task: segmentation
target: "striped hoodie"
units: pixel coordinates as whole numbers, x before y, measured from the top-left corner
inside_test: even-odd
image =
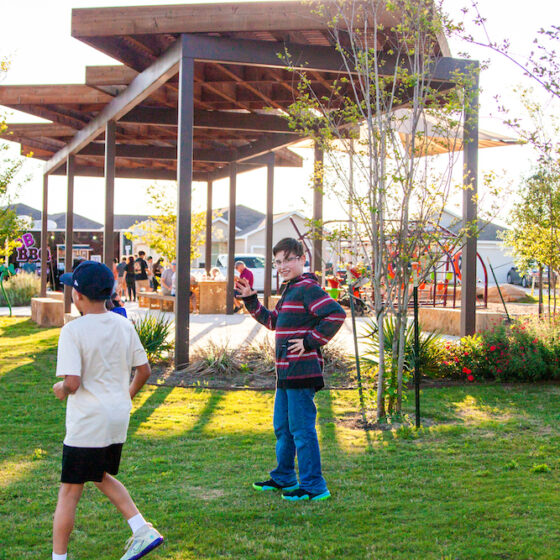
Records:
[[[321,348],[337,333],[345,319],[346,314],[342,307],[320,287],[317,277],[311,273],[305,273],[288,283],[275,309],[271,311],[262,306],[255,294],[244,299],[246,307],[256,320],[271,330],[275,330],[277,387],[285,389],[290,388],[306,388],[313,387],[318,390],[324,386]],[[301,356],[288,353],[288,340],[303,338],[305,350]]]

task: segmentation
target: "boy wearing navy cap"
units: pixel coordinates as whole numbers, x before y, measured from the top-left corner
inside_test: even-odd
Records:
[[[72,287],[73,301],[82,315],[62,328],[59,341],[56,376],[65,378],[53,386],[54,394],[61,400],[68,399],[66,413],[66,435],[63,448],[61,483],[53,524],[53,560],[66,560],[68,541],[73,528],[76,508],[82,493],[85,482],[92,481],[110,500],[127,520],[133,533],[128,549],[121,560],[138,560],[164,541],[160,533],[144,520],[125,487],[114,477],[118,472],[122,448],[126,438],[132,399],[149,378],[151,370],[144,350],[132,323],[106,310],[105,302],[111,295],[114,283],[113,272],[103,264],[86,260],[71,273],[61,275],[61,283]],[[131,368],[137,368],[134,378],[130,384]]]

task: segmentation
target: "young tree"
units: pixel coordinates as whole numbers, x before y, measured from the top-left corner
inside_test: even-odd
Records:
[[[505,244],[512,248],[516,264],[521,270],[527,270],[536,263],[539,267],[541,274],[538,293],[542,293],[542,266],[547,266],[552,276],[560,271],[560,237],[558,231],[558,226],[560,218],[560,174],[557,167],[542,166],[522,185],[520,192],[520,199],[514,206],[510,220],[513,229],[506,232],[503,237]],[[551,286],[549,281],[548,290],[548,310],[551,318]],[[552,312],[556,313],[556,298],[554,298],[554,308]]]
[[[176,223],[177,219],[176,208],[176,196],[168,189],[160,184],[154,184],[148,187],[149,204],[154,209],[154,214],[147,221],[137,224],[139,232],[127,234],[128,239],[140,240],[165,257],[166,260],[171,261],[176,258]],[[206,227],[206,216],[204,212],[191,214],[191,261],[201,256],[197,249],[204,243],[204,234]]]
[[[310,137],[329,155],[329,169],[316,169],[316,173],[333,177],[335,192],[346,206],[350,203],[355,212],[353,217],[373,290],[373,303],[379,338],[376,415],[378,419],[401,412],[404,379],[405,339],[411,290],[411,267],[419,271],[421,281],[425,280],[446,253],[452,253],[461,246],[468,228],[475,229],[477,224],[469,224],[444,248],[437,226],[452,191],[452,171],[461,142],[463,105],[478,71],[476,63],[468,73],[454,76],[457,87],[443,91],[431,80],[431,70],[439,55],[437,37],[447,32],[445,20],[440,10],[431,0],[339,0],[316,5],[317,16],[328,22],[332,39],[341,56],[345,70],[329,92],[322,89],[313,72],[299,72],[299,98],[290,108],[290,121],[293,128]],[[391,315],[395,325],[391,351],[386,354],[383,324]],[[346,157],[340,157],[340,151],[353,154],[353,181],[349,177]],[[447,155],[431,157],[436,145]],[[286,62],[290,64],[290,53],[286,53]],[[386,71],[389,61],[393,63],[390,71]]]

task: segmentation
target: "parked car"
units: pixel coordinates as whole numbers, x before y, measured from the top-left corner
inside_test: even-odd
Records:
[[[246,267],[250,269],[254,277],[254,289],[258,291],[264,291],[264,281],[265,259],[261,254],[248,253],[244,254],[235,254],[235,262],[242,261],[245,263]],[[217,258],[216,265],[224,277],[227,277],[228,254],[220,254]],[[276,289],[276,271],[272,270],[272,290]]]
[[[540,269],[536,268],[531,270],[529,274],[529,284],[531,284],[534,277],[535,286],[538,286],[540,282],[540,275],[539,270]],[[548,285],[549,278],[548,267],[543,267],[543,272],[542,277],[543,281],[543,285]],[[557,282],[556,273],[551,270],[551,274],[550,279],[552,285]]]
[[[529,287],[531,282],[531,278],[530,278],[529,274],[523,274],[519,271],[517,267],[514,266],[510,268],[507,274],[507,282],[510,284],[515,284],[520,285],[524,287]]]

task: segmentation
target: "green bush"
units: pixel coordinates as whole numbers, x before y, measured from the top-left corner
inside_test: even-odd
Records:
[[[440,377],[442,373],[440,368],[445,351],[445,345],[440,333],[426,333],[420,332],[419,343],[419,361],[422,375],[430,377]],[[367,350],[361,361],[366,370],[377,368],[379,356],[379,330],[376,322],[371,320],[366,322],[365,326],[361,334],[366,340]],[[405,333],[405,346],[404,375],[405,383],[409,379],[414,370],[416,359],[416,353],[414,347],[414,322],[409,319]],[[392,357],[392,349],[395,336],[395,321],[393,317],[386,317],[384,323],[384,340],[385,360],[389,367]]]
[[[172,322],[163,315],[157,315],[147,314],[140,318],[132,319],[132,321],[147,355],[149,361],[156,361],[161,359],[164,353],[169,351],[174,345],[168,339],[172,324]]]
[[[539,381],[560,379],[560,320],[556,320],[551,323],[534,318],[527,318],[508,325],[496,327],[495,329],[464,338],[457,344],[447,344],[441,366],[442,376],[454,378],[465,378],[470,381],[478,380],[519,381]]]
[[[31,299],[39,294],[41,285],[40,279],[37,275],[30,273],[23,272],[12,276],[4,281],[4,288],[12,306],[29,306],[31,303]],[[1,290],[0,291],[0,306],[6,306],[8,305]]]

